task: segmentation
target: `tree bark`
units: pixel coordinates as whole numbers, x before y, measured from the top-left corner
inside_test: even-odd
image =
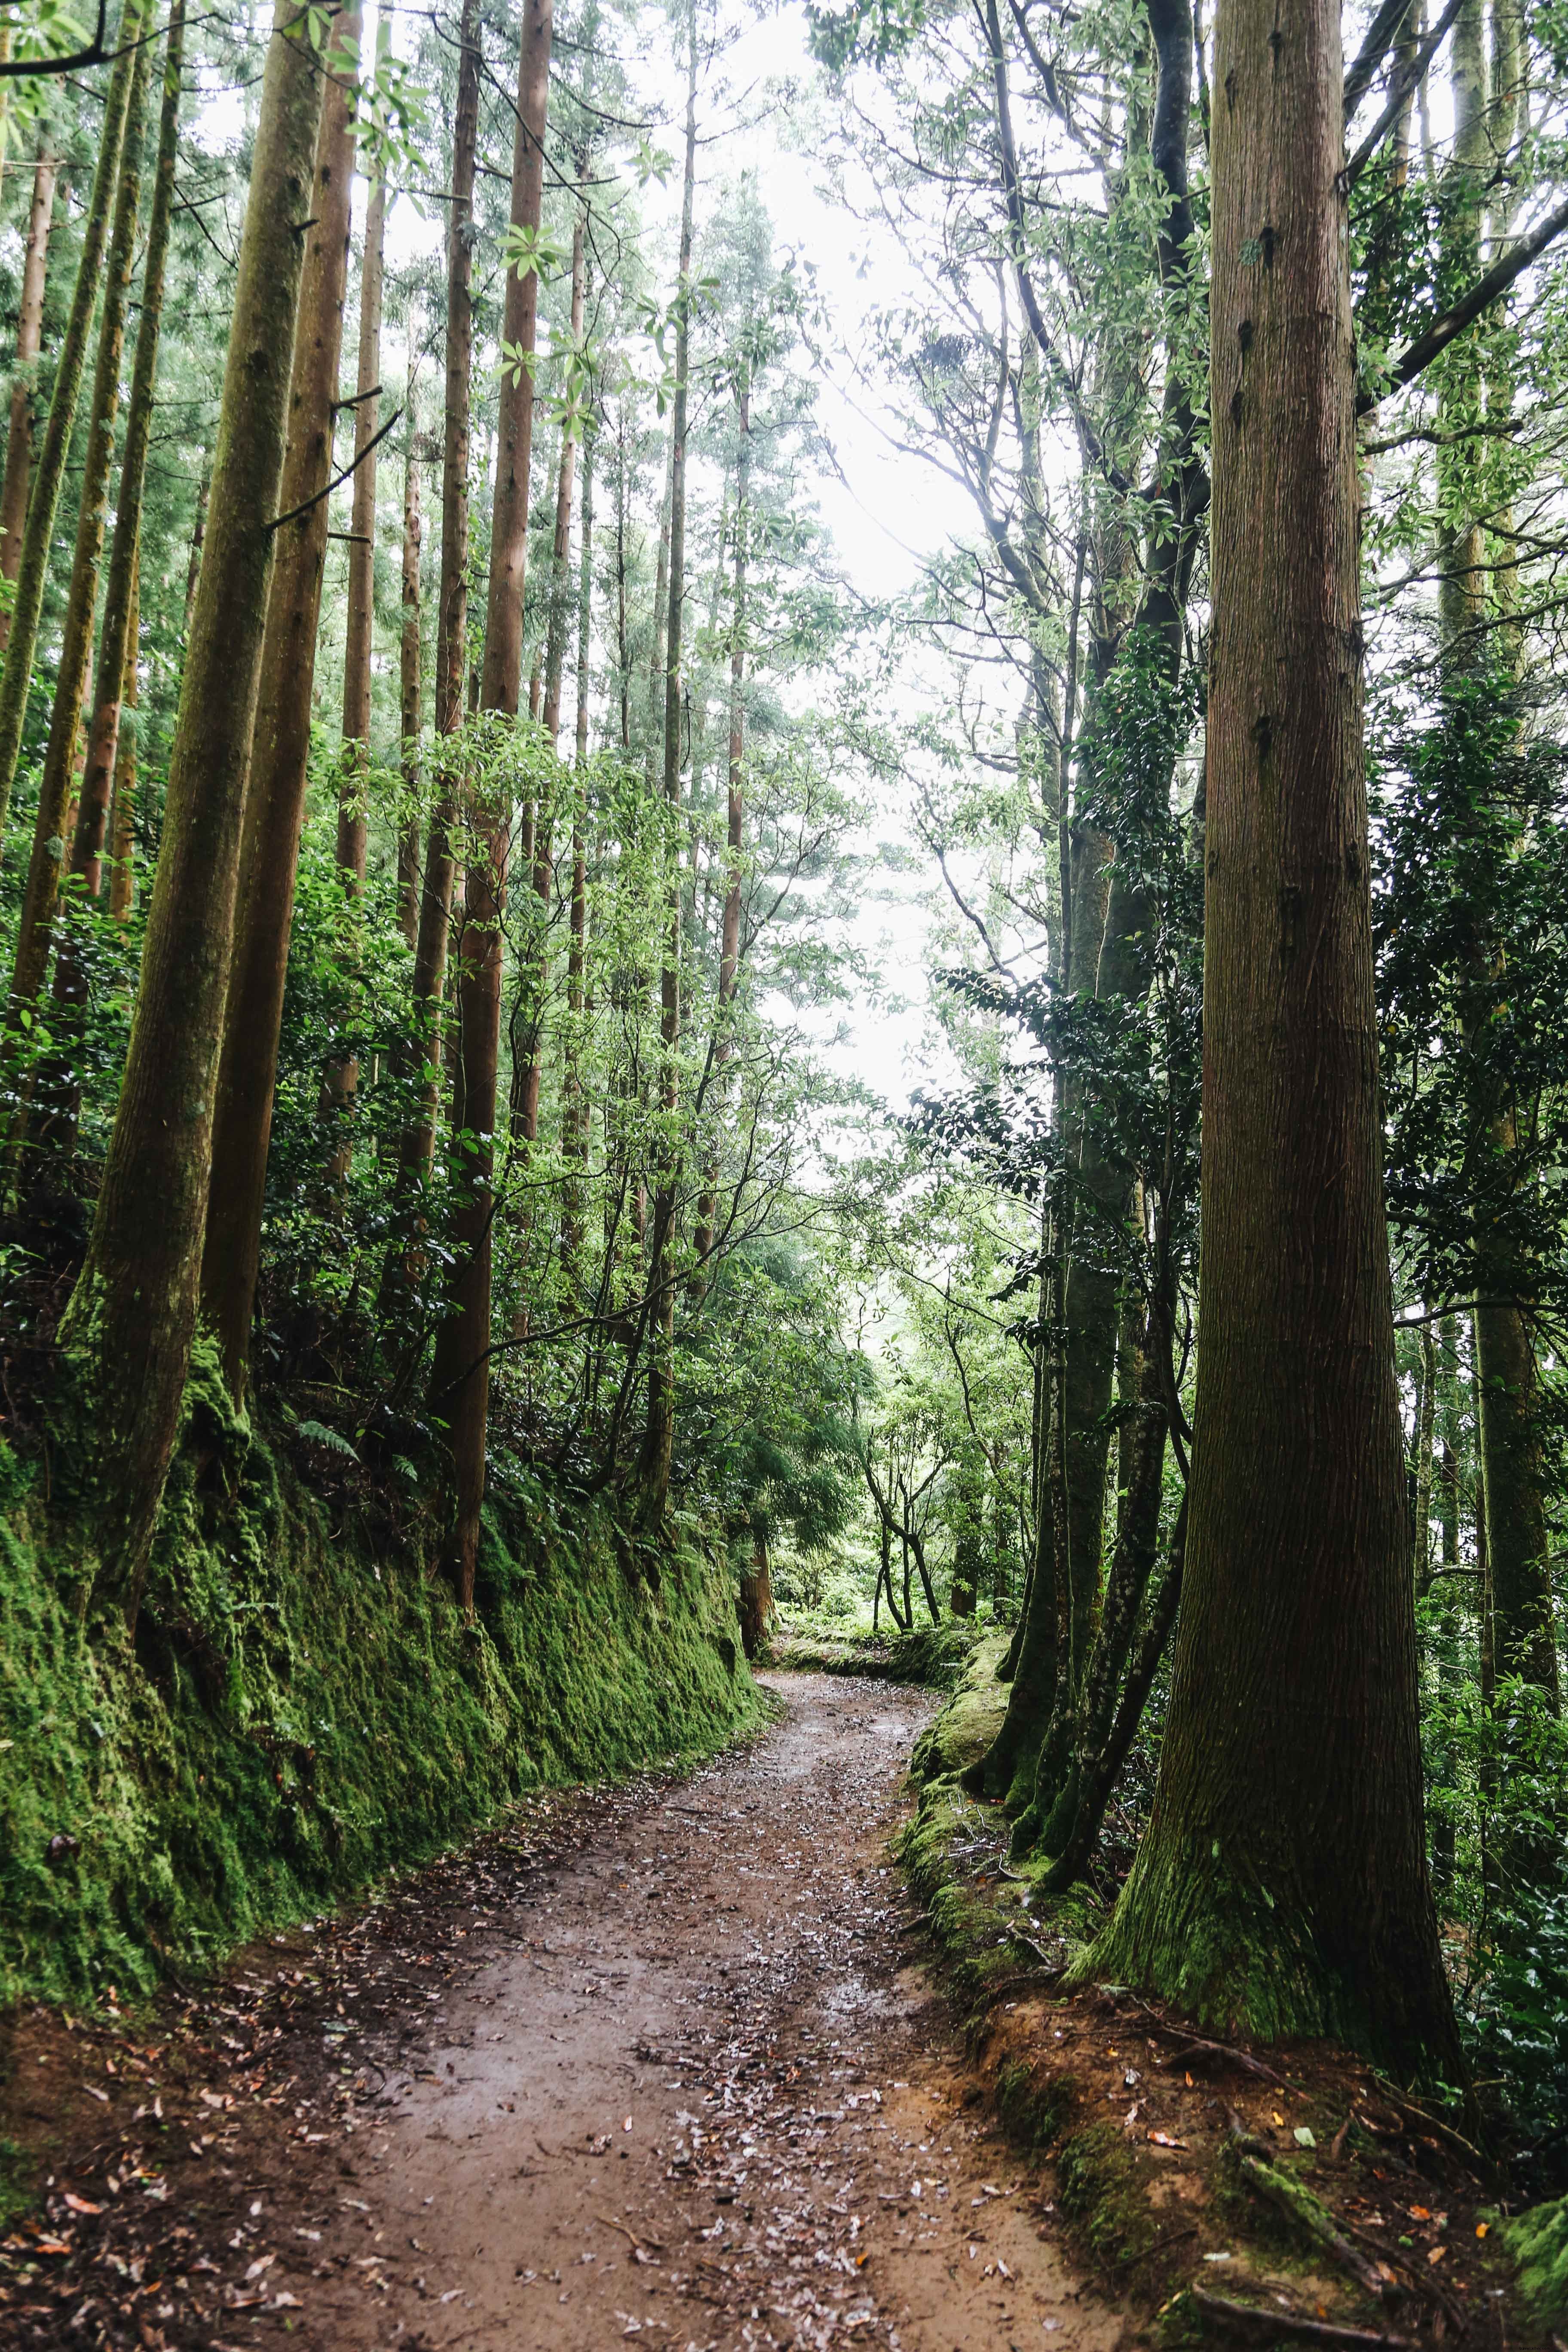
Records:
[[[101,1557],[98,1593],[135,1621],[153,1531],[180,1422],[196,1318],[197,1284],[210,1174],[212,1102],[227,986],[248,749],[254,715],[289,410],[289,365],[303,250],[298,226],[310,214],[311,165],[324,85],[292,0],[279,0],[268,50],[226,364],[213,488],[210,560],[203,568],[171,754],[163,835],[125,1071],[86,1260],[58,1332],[63,1361],[74,1376],[79,1414],[72,1450],[73,1472],[90,1500]]]
[[[373,180],[367,209],[360,299],[353,489],[336,857],[341,879],[352,907],[363,897],[367,874],[377,453],[374,446],[378,426],[386,192],[384,179]],[[358,1055],[331,1054],[327,1059],[317,1108],[330,1128],[329,1181],[335,1193],[346,1180],[351,1154],[351,1124],[358,1081]],[[390,38],[390,10],[378,16],[377,48],[384,54]],[[345,960],[357,963],[357,938],[350,938]]]
[[[411,364],[405,483],[400,656],[400,742],[405,807],[397,835],[398,926],[410,950],[416,950],[418,934],[420,846],[418,803],[420,768],[418,742],[422,719],[422,649],[420,567],[422,541],[416,422],[414,405]]]
[[[142,42],[134,54],[121,144],[121,160],[103,289],[103,299],[70,581],[67,598],[49,734],[42,771],[30,861],[19,918],[7,1017],[11,1024],[37,1002],[46,972],[62,867],[75,764],[89,678],[97,591],[106,529],[128,299],[134,261],[141,194],[143,137],[152,43]]]
[[[128,672],[134,678],[138,610],[138,546],[152,420],[176,167],[184,29],[184,0],[171,0],[157,158],[143,272],[142,300],[104,604],[97,681],[68,869],[93,900],[99,897],[119,746],[124,685]],[[58,1031],[67,1045],[79,1034],[88,983],[79,945],[67,932],[58,956],[54,989]],[[63,1152],[73,1150],[79,1107],[79,1085],[63,1069],[61,1087],[46,1107],[48,1123],[44,1139]]]
[[[188,646],[194,618],[195,601],[201,569],[211,483],[210,467],[204,467],[198,486],[187,572],[183,635]]]
[[[1213,612],[1206,812],[1203,1249],[1194,1447],[1181,1621],[1153,1812],[1112,1922],[1073,1973],[1152,1988],[1202,2018],[1258,2037],[1329,2033],[1404,2066],[1462,2071],[1424,1853],[1414,1611],[1383,1188],[1363,744],[1357,478],[1337,0],[1219,0],[1212,162]]]
[[[349,248],[353,139],[347,92],[340,77],[330,83],[320,119],[288,409],[288,445],[278,509],[287,515],[312,498],[317,503],[279,528],[265,628],[240,855],[238,907],[212,1143],[212,1195],[202,1268],[201,1308],[217,1343],[231,1393],[238,1402],[245,1393],[257,1286],[279,1037],[310,750],[312,689],[330,501],[319,495],[331,477],[333,433]],[[345,10],[336,20],[339,40],[358,42],[358,11]]]
[[[433,1381],[434,1408],[447,1418],[457,1487],[451,1553],[459,1601],[472,1608],[485,1471],[489,1374],[494,1137],[501,1000],[502,926],[511,815],[510,796],[498,790],[475,813],[475,849],[467,871],[459,981],[465,1133],[473,1136],[454,1234],[458,1262],[451,1290],[452,1311],[439,1333]],[[533,396],[531,365],[537,333],[537,272],[511,265],[507,273],[502,327],[504,369],[500,397],[487,620],[480,691],[481,709],[515,720],[520,708]],[[524,0],[510,224],[531,240],[537,237],[542,214],[552,0]]]
[[[548,923],[554,886],[551,810],[541,804],[531,814],[532,882],[537,904],[537,936],[526,951],[527,971],[523,980],[525,1030],[513,1133],[526,1156],[536,1143],[542,1071],[543,1022],[548,986]],[[570,541],[580,425],[574,404],[578,389],[570,379],[566,387],[568,404],[561,436],[540,714],[552,751],[559,739],[562,689],[570,606]],[[580,205],[574,228],[570,308],[570,329],[574,372],[583,339],[585,289],[585,205]],[[586,181],[588,159],[585,150],[579,161],[579,182]]]
[[[455,879],[452,837],[459,806],[456,739],[462,725],[468,620],[468,487],[472,352],[472,202],[476,163],[480,55],[479,0],[463,0],[448,228],[441,533],[434,686],[437,770],[418,914],[412,991],[414,1027],[405,1076],[424,1072],[418,1109],[404,1131],[397,1183],[400,1238],[394,1247],[402,1257],[408,1202],[428,1183],[435,1150],[443,1044],[441,1017]]]
[[[675,1285],[671,1270],[677,1197],[675,1123],[679,1092],[677,1055],[680,1028],[681,889],[679,837],[688,404],[696,138],[697,47],[694,4],[689,16],[686,131],[670,447],[668,611],[664,692],[663,785],[668,814],[664,853],[667,870],[666,929],[660,982],[661,1107],[664,1126],[648,1256],[651,1339],[645,1430],[638,1467],[639,1513],[655,1528],[663,1518],[671,1479],[675,1423],[674,1367]]]
[[[49,411],[28,497],[0,688],[0,844],[4,835],[22,737],[58,507],[74,428],[91,323],[96,310],[124,140],[126,116],[141,50],[136,45],[142,15],[141,0],[126,0],[117,35],[117,52],[107,91],[93,181],[74,291],[56,368]]]
[[[353,488],[342,716],[342,740],[361,747],[356,768],[344,760],[338,818],[337,861],[348,892],[356,898],[364,888],[367,856],[366,770],[371,722],[377,451],[372,446],[378,428],[386,189],[379,176],[372,184],[367,210],[360,301]],[[378,47],[385,48],[389,26],[384,11],[378,25]]]
[[[139,699],[140,608],[140,549],[132,573],[131,609],[121,693],[121,722],[118,731],[110,826],[111,859],[109,902],[111,918],[120,924],[128,921],[134,906],[136,887],[134,820],[137,785],[137,740],[135,718]],[[132,713],[132,723],[123,723],[126,712]]]
[[[589,1105],[584,1080],[586,1013],[587,885],[587,775],[590,715],[595,442],[590,436],[584,444],[582,488],[582,520],[577,605],[577,660],[571,888],[567,977],[567,1019],[563,1081],[563,1154],[572,1171],[562,1201],[562,1256],[574,1289],[578,1282],[585,1210],[584,1182],[589,1150]]]
[[[721,917],[720,968],[712,1053],[714,1116],[721,1117],[727,1099],[726,1070],[733,1050],[732,1013],[738,977],[743,868],[744,787],[744,676],[751,461],[750,367],[742,361],[738,390],[739,446],[737,457],[730,689],[725,894]],[[717,1213],[717,1153],[710,1160],[699,1205],[694,1240],[694,1283],[700,1296],[710,1279],[707,1265],[712,1251]]]
[[[20,563],[31,469],[37,370],[40,348],[47,254],[56,186],[58,159],[50,152],[47,133],[40,131],[24,260],[16,358],[4,478],[0,484],[0,578],[15,583]],[[10,639],[11,616],[8,611],[0,614],[0,655]]]

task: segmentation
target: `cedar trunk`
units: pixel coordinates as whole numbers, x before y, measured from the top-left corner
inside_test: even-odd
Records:
[[[98,898],[117,762],[126,675],[134,677],[140,521],[152,423],[166,264],[176,171],[184,24],[184,0],[172,0],[166,47],[157,161],[143,272],[141,310],[104,604],[97,681],[68,866],[87,896]],[[58,958],[54,990],[61,1034],[68,1039],[78,1032],[88,983],[78,940],[67,932]],[[59,1097],[54,1140],[64,1150],[73,1147],[79,1095],[68,1080]]]
[[[647,1278],[652,1344],[648,1367],[647,1415],[638,1473],[640,1512],[649,1525],[658,1527],[667,1505],[672,1468],[675,1419],[674,1374],[675,1284],[671,1266],[677,1200],[678,1049],[680,1025],[681,898],[679,845],[687,444],[696,133],[697,48],[694,13],[689,18],[685,157],[670,447],[667,639],[664,686],[664,788],[668,820],[663,852],[667,868],[666,926],[660,983],[661,1098],[663,1130],[658,1146],[659,1177],[654,1202]]]
[[[20,564],[31,468],[37,367],[40,346],[47,242],[52,216],[58,162],[48,151],[47,134],[41,133],[35,172],[24,261],[15,367],[4,478],[0,485],[0,578],[15,583]],[[8,611],[0,614],[0,654],[5,649],[12,620]]]
[[[288,445],[278,510],[287,515],[312,497],[317,503],[279,528],[265,631],[244,824],[231,983],[218,1079],[211,1202],[202,1270],[202,1308],[220,1348],[226,1376],[237,1402],[244,1395],[257,1285],[279,1037],[310,747],[311,695],[330,501],[318,496],[331,477],[333,424],[349,247],[353,142],[348,99],[341,79],[331,79],[321,117],[309,213],[315,220],[306,246],[288,410]],[[339,39],[357,39],[359,16],[346,12],[337,19]]]
[[[405,460],[402,575],[402,628],[400,641],[400,743],[405,804],[399,827],[397,851],[398,926],[410,950],[417,946],[420,846],[418,740],[422,717],[422,656],[420,566],[422,541],[418,466],[418,438],[411,382]]]
[[[455,740],[462,724],[468,619],[468,482],[472,347],[472,196],[475,175],[480,57],[478,0],[464,0],[448,229],[442,509],[434,688],[437,772],[417,917],[412,990],[415,1026],[406,1067],[424,1073],[419,1108],[404,1132],[397,1182],[399,1209],[428,1181],[434,1154],[442,1050],[441,1016],[455,878],[452,836],[459,808]]]
[[[142,42],[135,52],[122,140],[122,155],[104,285],[102,310],[70,580],[66,604],[50,728],[43,766],[29,866],[18,925],[8,1016],[14,1023],[22,1008],[36,1004],[45,977],[61,871],[61,842],[68,835],[74,771],[89,679],[98,583],[107,522],[129,290],[135,257],[151,42]]]
[[[109,908],[113,919],[122,923],[128,920],[135,902],[135,847],[134,821],[137,782],[137,740],[135,717],[139,700],[140,602],[140,549],[132,574],[131,608],[121,692],[121,723],[118,732],[110,824],[111,861]],[[132,713],[131,723],[125,724],[124,713]]]
[[[1220,0],[1215,29],[1212,268],[1213,623],[1208,721],[1202,1255],[1195,1434],[1181,1623],[1153,1813],[1114,1918],[1078,1971],[1151,1988],[1223,2027],[1264,2037],[1328,2032],[1406,2065],[1460,2064],[1425,1862],[1413,1598],[1383,1189],[1363,745],[1354,383],[1342,138],[1342,67],[1338,0]]]
[[[279,0],[268,50],[226,364],[213,485],[210,561],[203,567],[172,748],[163,834],[124,1076],[86,1259],[59,1331],[59,1345],[81,1405],[72,1454],[78,1477],[90,1481],[102,1563],[100,1595],[135,1620],[152,1535],[180,1423],[196,1319],[198,1274],[210,1175],[212,1104],[228,977],[245,792],[288,419],[289,365],[303,250],[297,226],[310,213],[311,167],[323,88],[292,0]]]
[[[475,848],[466,877],[459,986],[465,1131],[475,1138],[464,1172],[466,1198],[454,1223],[458,1264],[451,1292],[452,1313],[441,1328],[433,1379],[435,1405],[447,1419],[456,1482],[453,1562],[460,1601],[471,1608],[484,1486],[489,1370],[494,1137],[501,1000],[502,924],[511,814],[509,795],[496,790],[475,813]],[[500,396],[490,562],[480,698],[482,709],[515,720],[520,704],[533,394],[531,367],[537,324],[538,274],[513,267],[507,271],[501,341],[513,358],[504,371]],[[536,237],[542,215],[552,0],[524,0],[510,218],[513,226]]]
[[[133,78],[141,52],[136,44],[142,14],[139,0],[126,0],[117,36],[118,51],[106,96],[96,165],[72,299],[57,364],[48,415],[28,497],[0,689],[0,843],[4,835],[21,741],[57,513],[77,412],[91,324],[99,295]]]

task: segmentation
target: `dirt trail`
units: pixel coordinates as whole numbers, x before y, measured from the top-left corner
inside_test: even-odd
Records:
[[[163,2218],[184,2217],[148,2265],[212,2296],[205,2313],[163,2284],[124,2314],[142,2346],[303,2345],[345,2352],[587,2352],[637,2336],[678,2352],[850,2345],[945,2352],[1024,2347],[1111,2352],[1123,2323],[1064,2266],[1037,2185],[971,2107],[948,2010],[915,1955],[908,1898],[887,1854],[910,1744],[931,1709],[923,1695],[859,1681],[779,1675],[780,1721],[692,1777],[581,1804],[543,1870],[468,1889],[474,1938],[504,1938],[491,1964],[383,2002],[384,1972],[343,1983],[310,2029],[337,2074],[331,2120],[274,2096],[270,2139],[259,2118],[195,2151],[189,2180],[168,2168]],[[42,2325],[18,2341],[93,2343],[91,2317],[73,2333],[62,2301],[58,2336]],[[258,2031],[237,2063],[251,2065],[268,2038]]]

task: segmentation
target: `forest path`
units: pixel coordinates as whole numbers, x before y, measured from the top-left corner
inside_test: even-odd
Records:
[[[911,1741],[932,1709],[922,1693],[820,1675],[765,1676],[783,1704],[779,1721],[689,1779],[650,1790],[605,1822],[584,1811],[580,1843],[504,1919],[511,1950],[416,2021],[429,2041],[423,2062],[407,2046],[374,2122],[362,2111],[355,2197],[344,2196],[342,2140],[298,2151],[281,2200],[269,2197],[245,2248],[276,2247],[300,2296],[292,2340],[348,2352],[398,2346],[446,2352],[587,2352],[637,2336],[678,2352],[873,2345],[924,2352],[1033,2347],[1110,2352],[1121,2320],[1074,2281],[1026,2203],[1034,2187],[1004,2144],[962,2104],[967,2079],[945,2005],[922,1969],[900,1963],[910,1908],[887,1853]]]

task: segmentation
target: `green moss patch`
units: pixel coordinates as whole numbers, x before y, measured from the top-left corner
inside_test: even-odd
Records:
[[[1531,2319],[1540,2328],[1560,2330],[1568,2325],[1568,2197],[1531,2209],[1504,2225],[1501,2234],[1506,2247],[1516,2265],[1518,2293]]]
[[[736,1645],[733,1605],[722,1561],[687,1538],[643,1575],[605,1515],[585,1506],[568,1537],[517,1496],[486,1512],[477,1617],[466,1622],[420,1537],[337,1519],[259,1443],[207,1462],[186,1454],[174,1482],[133,1646],[120,1630],[82,1622],[91,1567],[74,1532],[6,1461],[10,1505],[0,1517],[0,1998],[88,1999],[108,1983],[146,1990],[171,1962],[184,1970],[437,1851],[528,1788],[623,1774],[652,1760],[706,1754],[758,1718],[757,1694]]]
[[[924,1781],[961,1774],[988,1751],[1001,1727],[1009,1698],[1009,1685],[997,1681],[996,1667],[1005,1656],[1009,1639],[998,1633],[978,1641],[946,1706],[916,1744],[910,1767],[915,1779]]]
[[[888,1637],[819,1633],[809,1627],[784,1627],[773,1636],[767,1663],[781,1669],[850,1675],[950,1690],[960,1683],[986,1634],[969,1621],[956,1620]]]

